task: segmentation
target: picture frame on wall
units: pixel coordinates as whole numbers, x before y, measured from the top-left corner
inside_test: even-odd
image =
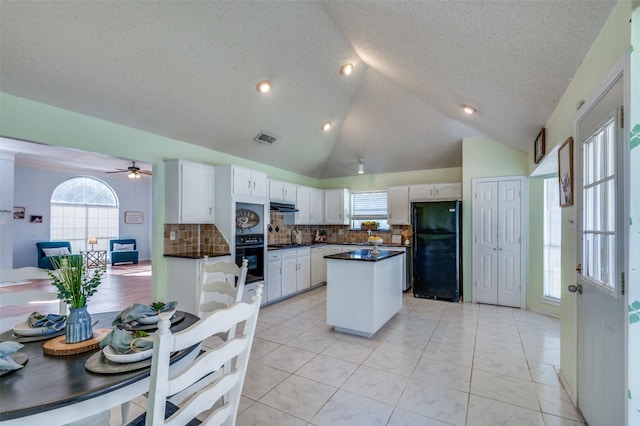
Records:
[[[124,222],[128,224],[140,224],[144,223],[144,213],[140,211],[125,211],[124,214]]]
[[[25,219],[25,207],[19,207],[15,206],[14,208],[13,206],[13,219]]]
[[[569,137],[560,147],[558,150],[558,171],[560,202],[560,207],[565,207],[573,205],[574,200],[573,191],[573,138]]]
[[[42,223],[43,221],[43,216],[39,215],[31,215],[30,218],[30,223]]]
[[[538,164],[545,155],[545,128],[542,128],[536,139],[534,143],[534,164]]]

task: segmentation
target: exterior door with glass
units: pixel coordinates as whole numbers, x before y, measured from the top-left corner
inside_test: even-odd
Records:
[[[578,264],[577,285],[570,286],[570,291],[577,292],[577,392],[578,406],[588,424],[597,425],[625,425],[625,402],[627,398],[625,386],[625,311],[624,278],[625,253],[623,236],[625,227],[624,188],[625,174],[624,157],[624,135],[622,112],[624,86],[621,67],[619,74],[613,76],[603,93],[586,111],[578,120],[576,130],[576,162],[578,174],[575,184],[577,198],[578,232]]]

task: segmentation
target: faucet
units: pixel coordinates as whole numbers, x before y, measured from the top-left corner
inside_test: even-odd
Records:
[[[368,229],[370,230],[367,230],[368,237],[371,237],[373,233],[372,234],[372,230]]]

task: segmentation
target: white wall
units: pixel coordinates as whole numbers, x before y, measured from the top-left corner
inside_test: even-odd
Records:
[[[12,235],[13,231],[12,226],[12,209],[15,204],[12,204],[14,188],[14,155],[0,152],[0,269],[8,269],[12,268],[13,259],[12,250]]]
[[[57,171],[25,167],[16,165],[14,177],[14,205],[26,207],[25,220],[12,220],[11,225],[13,229],[13,267],[37,266],[36,242],[49,241],[50,227],[50,200],[53,190],[62,182],[79,174],[67,171]],[[94,175],[106,183],[116,192],[120,208],[120,219],[119,230],[120,238],[136,238],[140,260],[151,259],[151,184],[148,177],[136,180],[119,177],[114,178],[109,175]],[[124,224],[124,211],[140,211],[144,213],[144,224]],[[43,215],[43,223],[29,223],[29,215]]]

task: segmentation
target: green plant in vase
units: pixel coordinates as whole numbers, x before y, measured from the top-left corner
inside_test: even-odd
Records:
[[[51,262],[55,270],[47,272],[52,280],[52,285],[58,289],[58,298],[70,305],[70,313],[67,319],[65,331],[66,343],[77,343],[90,339],[92,335],[91,318],[87,310],[87,303],[90,297],[95,294],[101,281],[104,270],[100,268],[88,271],[84,265],[82,256],[52,256]]]

